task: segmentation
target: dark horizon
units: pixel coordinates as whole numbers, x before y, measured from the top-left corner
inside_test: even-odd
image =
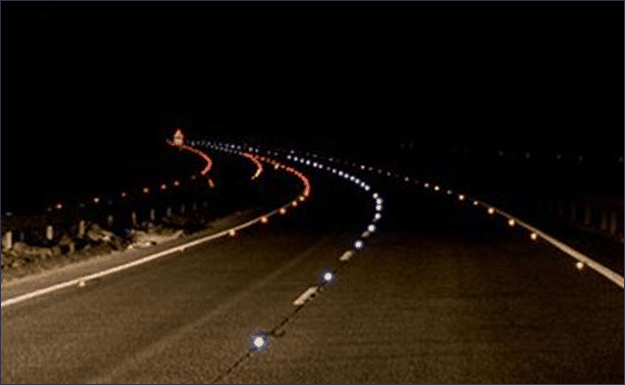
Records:
[[[495,17],[490,12],[470,20],[464,17],[466,4],[452,9],[433,4],[409,5],[413,11],[400,14],[364,8],[363,18],[354,18],[349,10],[307,10],[310,16],[291,19],[266,13],[260,18],[260,4],[249,4],[248,13],[225,3],[184,4],[169,8],[156,4],[147,15],[139,5],[52,3],[7,3],[4,7],[4,165],[3,212],[14,201],[61,194],[58,185],[70,175],[80,175],[73,189],[84,183],[95,189],[122,179],[128,180],[157,170],[164,138],[179,128],[209,137],[244,137],[261,143],[312,144],[330,149],[344,147],[380,148],[392,155],[402,141],[426,148],[467,147],[492,150],[499,147],[516,149],[535,148],[615,156],[623,153],[623,102],[622,6],[605,2],[584,8],[574,3],[565,10],[543,6],[539,12],[531,6]]]

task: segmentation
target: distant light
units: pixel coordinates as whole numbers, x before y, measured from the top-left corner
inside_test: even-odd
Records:
[[[369,189],[371,188],[367,185],[363,188],[367,191],[371,190]]]
[[[298,205],[298,203],[299,202],[296,201],[292,202],[292,206],[295,207],[299,206]]]
[[[584,263],[580,261],[579,260],[576,264],[577,269],[579,270],[583,269],[584,265]]]
[[[404,180],[407,182],[409,182],[410,178],[409,177],[405,177]]]
[[[149,193],[149,190],[146,186],[143,190],[144,193]]]
[[[331,281],[333,278],[333,277],[332,273],[328,272],[326,272],[323,276],[324,280],[327,282]]]
[[[424,187],[427,188],[429,188],[429,183],[424,183]]]
[[[535,233],[531,233],[530,237],[532,240],[536,240],[537,238],[537,234]]]
[[[465,198],[465,196],[461,194],[459,196],[459,200],[463,201]]]
[[[174,181],[174,186],[179,186],[179,181]]]
[[[561,160],[561,154],[557,153],[559,154],[556,154],[556,156],[557,160]]]
[[[494,208],[492,208],[492,207],[488,209],[488,213],[492,215],[492,213],[493,215],[495,211]]]
[[[100,199],[99,201],[99,197],[98,199],[97,197],[93,199],[94,203],[97,203],[95,204],[99,203]]]
[[[478,201],[474,201],[473,204],[475,206],[479,205],[478,204]]]
[[[364,242],[361,240],[356,240],[354,243],[354,247],[357,249],[362,249],[364,246]]]
[[[58,209],[61,209],[62,208],[62,204],[60,203],[59,203],[55,206],[57,210]]]
[[[451,195],[452,193],[452,191],[451,190],[447,190],[447,195]]]
[[[125,197],[128,195],[124,192],[122,192],[121,195],[121,197]]]
[[[439,191],[439,186],[435,186],[434,189],[435,191]]]
[[[376,207],[376,211],[382,211],[382,206],[381,205],[377,205]]]
[[[165,190],[166,189],[166,185],[164,184],[162,184],[161,187],[162,190]]]
[[[514,219],[510,219],[508,222],[509,226],[511,226],[511,227],[515,225],[515,223]]]
[[[374,216],[374,220],[378,220],[381,219],[382,215],[380,213],[376,213]]]
[[[283,207],[284,208],[280,208],[279,213],[280,211],[280,214],[284,215],[286,213],[286,209]]]
[[[268,218],[266,217],[262,217],[261,220],[262,223],[266,223],[268,222]]]
[[[378,193],[374,193],[373,196],[374,199],[376,199],[380,196],[379,195]]]
[[[304,201],[305,197],[304,196],[300,196],[299,199],[300,201]]]
[[[368,229],[369,232],[374,232],[376,230],[376,226],[372,224],[370,225],[369,225],[367,229]]]
[[[380,205],[383,203],[383,199],[382,198],[378,198],[377,200],[376,198],[376,203]]]
[[[235,237],[236,236],[236,232],[235,230],[231,230],[230,229],[229,234],[231,237]]]

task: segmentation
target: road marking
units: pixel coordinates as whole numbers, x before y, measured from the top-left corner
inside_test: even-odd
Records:
[[[340,261],[345,262],[349,260],[354,254],[355,253],[351,250],[347,251],[339,258]]]
[[[562,251],[580,262],[581,262],[605,277],[623,289],[624,287],[624,277],[613,271],[607,267],[597,262],[567,245],[561,242],[549,235],[499,209],[493,208],[496,212],[505,217],[516,222],[520,226],[536,234]]]
[[[297,306],[301,306],[311,297],[317,292],[318,288],[318,286],[313,286],[308,289],[293,302],[293,305]]]
[[[1,308],[56,291],[72,286],[84,284],[88,281],[99,278],[131,268],[151,261],[173,253],[178,251],[182,251],[186,249],[230,234],[232,230],[236,231],[253,225],[263,217],[269,217],[277,214],[278,208],[267,214],[261,216],[237,226],[222,231],[179,246],[174,247],[155,254],[144,257],[138,260],[92,274],[78,278],[38,290],[3,301],[0,305]]]
[[[179,251],[183,252],[187,248],[222,237],[226,235],[230,235],[231,231],[235,231],[251,226],[264,218],[268,218],[278,213],[281,208],[285,208],[290,205],[288,204],[245,223],[199,239],[140,259],[132,262],[89,275],[68,281],[6,300],[0,303],[1,308],[62,289],[68,287],[78,285],[82,288],[87,281],[99,278],[140,265],[170,254]],[[208,172],[212,163],[208,157],[203,156],[209,163],[207,167],[204,171]],[[306,179],[305,186],[305,195],[309,190],[309,186]],[[199,150],[191,149],[192,150],[199,153]]]
[[[477,200],[473,200],[473,206],[484,205],[488,207],[488,213],[492,215],[497,213],[509,219],[508,225],[513,226],[518,223],[518,225],[534,233],[531,237],[534,241],[537,236],[539,236],[554,246],[575,259],[578,260],[577,267],[586,265],[611,281],[621,288],[625,289],[625,278],[607,267],[574,249],[560,241],[511,215],[491,205],[486,204]],[[426,183],[424,185],[427,189],[430,185]],[[438,186],[435,186],[435,190],[438,190]]]

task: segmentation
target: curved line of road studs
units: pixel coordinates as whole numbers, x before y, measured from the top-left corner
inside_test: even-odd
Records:
[[[580,270],[587,266],[593,270],[611,281],[622,289],[624,288],[624,277],[589,257],[542,231],[522,221],[518,218],[492,205],[477,199],[472,199],[464,193],[456,193],[451,189],[447,189],[445,194],[460,201],[472,202],[473,206],[480,206],[486,209],[489,215],[498,214],[507,219],[507,222],[510,227],[517,225],[529,231],[529,239],[536,242],[539,238],[544,240],[576,260],[575,267]],[[438,184],[426,181],[421,182],[413,177],[407,175],[403,176],[384,169],[346,161],[340,161],[339,159],[329,158],[328,161],[336,163],[343,163],[354,168],[358,168],[379,174],[378,175],[397,178],[403,178],[404,182],[409,183],[413,182],[416,186],[421,186],[435,194],[444,189]],[[295,150],[290,150],[289,156],[294,156]],[[314,158],[318,158],[317,154],[312,154]]]
[[[337,269],[326,269],[321,272],[318,284],[311,286],[293,301],[294,310],[275,325],[268,332],[260,331],[267,334],[267,340],[253,339],[262,345],[250,345],[250,349],[228,368],[213,379],[210,383],[215,383],[231,372],[250,356],[254,351],[262,353],[268,346],[270,340],[268,336],[281,337],[284,332],[283,328],[310,300],[323,291],[325,287],[334,283],[337,279],[338,272],[344,268],[346,264],[357,252],[365,247],[365,240],[374,234],[378,230],[376,225],[382,218],[384,200],[378,192],[372,193],[374,213],[370,222],[362,233],[354,240],[351,248],[343,253],[338,259],[341,264]],[[288,155],[287,160],[328,172],[337,177],[353,183],[367,193],[371,190],[371,185],[360,177],[345,171],[339,168],[335,168],[317,161],[300,157]],[[259,149],[250,147],[246,149],[250,152],[243,152],[247,146],[221,143],[213,143],[202,140],[194,142],[214,150],[248,156],[275,164],[274,160],[258,155]],[[280,156],[278,152],[267,151],[268,155]]]
[[[173,147],[179,147],[196,153],[202,157],[207,163],[206,167],[197,175],[193,175],[189,178],[194,181],[196,180],[197,176],[205,176],[211,169],[213,164],[212,160],[208,155],[188,146],[182,145],[176,145],[172,142],[168,141],[166,142]],[[176,188],[180,186],[180,180],[178,179],[170,183],[161,182],[161,184],[153,188],[147,186],[142,188],[141,191],[138,195],[144,195],[149,194],[151,190],[160,191],[166,191],[169,187]],[[103,197],[99,196],[95,196],[77,204],[80,208],[84,208],[86,204],[90,202],[95,205],[100,204],[103,200],[107,200],[109,204],[112,204],[112,200],[116,198],[109,195]],[[47,208],[46,212],[51,212],[54,210],[61,210],[67,208],[67,205],[60,201],[56,201],[52,206]],[[126,190],[120,192],[116,197],[121,200],[129,198],[130,194]],[[209,183],[210,187],[214,187],[213,181],[209,179]],[[9,217],[13,216],[14,213],[8,212],[5,215]]]
[[[576,260],[575,267],[581,271],[586,265],[593,270],[611,281],[622,289],[624,288],[624,277],[582,253],[576,250],[543,231],[540,230],[528,224],[516,217],[492,205],[477,199],[472,199],[467,195],[462,193],[454,194],[453,190],[447,189],[446,194],[454,199],[456,196],[459,201],[473,202],[473,206],[480,206],[485,208],[490,215],[498,214],[506,219],[510,227],[517,225],[529,231],[529,239],[536,242],[539,238],[544,240]],[[413,182],[415,185],[420,186],[427,190],[437,193],[442,189],[440,185],[435,183],[426,181],[422,182],[415,178],[407,175],[403,176],[393,172],[379,168],[375,168],[370,165],[360,164],[330,157],[325,161],[336,164],[343,164],[364,171],[368,171],[383,176],[398,178],[402,178],[407,183]],[[309,153],[297,155],[295,150],[286,150],[280,149],[280,153],[277,151],[268,150],[267,153],[277,156],[281,155],[308,165],[312,162],[314,163],[323,158],[316,154],[308,152]],[[251,150],[259,154],[259,148],[250,148]],[[230,144],[224,145],[233,148],[237,146]],[[349,259],[349,253],[345,258]]]
[[[342,263],[348,262],[355,255],[356,251],[361,250],[365,247],[365,240],[375,233],[377,229],[376,223],[381,220],[382,216],[384,200],[379,193],[375,192],[371,194],[373,199],[374,214],[371,220],[359,237],[354,240],[351,248],[343,253],[338,259]],[[360,177],[343,170],[335,168],[318,161],[296,156],[287,155],[287,160],[330,173],[334,176],[348,181],[353,183],[364,191],[369,192],[371,189],[371,185]],[[275,161],[262,155],[258,155],[258,149],[250,147],[246,149],[250,152],[244,152],[246,146],[229,143],[228,144],[219,142],[214,143],[205,141],[192,141],[192,143],[197,143],[213,150],[236,154],[250,158],[268,162],[275,165]],[[337,270],[324,270],[321,275],[319,284],[311,286],[302,294],[293,301],[293,306],[302,306],[316,295],[326,285],[332,283],[336,280],[336,276]],[[273,155],[280,156],[277,152],[267,151],[268,155]]]
[[[74,286],[81,288],[86,286],[86,282],[137,266],[167,255],[198,245],[202,243],[228,235],[234,237],[238,231],[258,223],[267,223],[269,218],[274,215],[286,213],[287,208],[298,206],[299,202],[303,202],[310,193],[310,185],[307,178],[298,171],[292,168],[288,168],[276,161],[271,160],[271,163],[283,169],[299,178],[302,182],[304,186],[304,190],[300,196],[294,200],[272,211],[239,225],[205,237],[142,258],[135,261],[111,268],[92,274],[71,280],[9,299],[1,302],[0,307],[4,307],[69,287]],[[194,152],[205,155],[201,151],[194,149]]]

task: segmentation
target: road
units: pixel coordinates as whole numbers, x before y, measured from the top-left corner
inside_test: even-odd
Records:
[[[236,238],[224,237],[88,283],[85,287],[72,287],[2,308],[1,382],[7,383],[340,383],[623,383],[623,289],[588,268],[577,270],[573,259],[544,242],[528,240],[527,232],[468,204],[379,178],[371,184],[384,195],[385,215],[375,235],[347,263],[338,260],[368,224],[372,213],[370,197],[365,192],[320,171],[309,170],[313,195],[304,205],[237,234]],[[317,281],[319,274],[326,268],[337,269],[338,279],[299,309],[291,303]],[[248,337],[258,330],[273,331],[269,347],[264,353],[249,352]]]

